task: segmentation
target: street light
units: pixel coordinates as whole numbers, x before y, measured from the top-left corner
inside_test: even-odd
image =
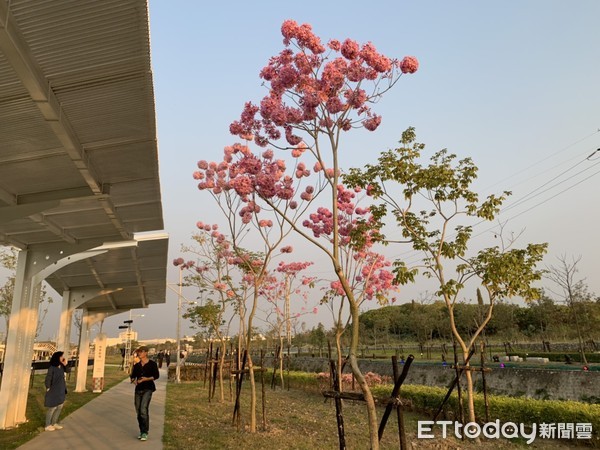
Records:
[[[181,379],[180,378],[180,343],[181,345],[180,339],[181,317],[181,310],[182,288],[182,280],[183,266],[181,266],[179,272],[179,280],[178,303],[177,317],[176,336],[176,348],[177,346],[176,355],[176,383],[180,383]]]
[[[127,329],[125,350],[124,361],[125,363],[125,358],[129,358],[129,357],[131,353],[131,325],[134,321],[130,319],[122,322],[126,324],[127,325],[121,326],[118,327],[121,329]],[[125,364],[123,364],[123,371],[127,370]]]
[[[129,332],[128,331],[126,336],[125,343],[125,348],[123,349],[122,360],[122,369],[123,371],[127,371],[126,358],[128,358],[130,350],[129,336]],[[129,330],[129,326],[127,325],[122,325],[117,328],[121,329],[125,329]]]
[[[172,286],[176,283],[167,283],[167,287],[178,294],[177,322],[176,327],[176,342],[177,350],[176,374],[175,379],[176,383],[180,383],[180,363],[181,341],[180,337],[181,331],[181,314],[182,300],[185,300],[186,304],[192,305],[197,304],[197,302],[186,299],[182,293],[183,272],[184,266],[179,266],[179,277],[178,290],[175,290]]]

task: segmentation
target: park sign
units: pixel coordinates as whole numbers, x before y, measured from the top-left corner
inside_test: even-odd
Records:
[[[98,393],[102,392],[103,387],[104,383],[104,374],[105,362],[106,348],[107,336],[103,333],[99,333],[95,339],[94,361],[93,370],[93,392]]]

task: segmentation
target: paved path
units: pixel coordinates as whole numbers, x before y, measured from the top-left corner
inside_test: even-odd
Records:
[[[150,431],[148,440],[144,442],[137,440],[139,432],[135,411],[133,398],[134,388],[127,379],[103,393],[66,417],[61,422],[63,429],[50,432],[44,431],[18,449],[23,450],[46,450],[53,448],[64,450],[68,449],[105,450],[135,449],[156,450],[163,450],[162,440],[164,421],[167,375],[166,369],[160,369],[160,379],[155,381],[157,389],[153,395],[150,406]],[[70,392],[66,400],[71,395],[78,395]]]

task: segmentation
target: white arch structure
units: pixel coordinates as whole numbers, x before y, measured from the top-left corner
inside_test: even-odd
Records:
[[[0,245],[11,245],[20,249],[15,289],[8,333],[0,395],[0,429],[9,428],[25,422],[31,358],[38,318],[41,283],[45,279],[63,298],[58,337],[59,349],[68,351],[71,318],[75,308],[84,310],[83,329],[106,316],[165,302],[168,236],[164,233],[161,203],[147,4],[146,0],[110,1],[81,0],[77,2],[66,0],[38,1],[12,0],[0,2]],[[76,390],[85,390],[85,366],[78,375]],[[89,340],[82,345],[81,357],[86,357]]]

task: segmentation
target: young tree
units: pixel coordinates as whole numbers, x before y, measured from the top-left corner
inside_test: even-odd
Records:
[[[270,275],[263,286],[262,292],[271,307],[271,311],[267,313],[266,320],[271,326],[279,345],[278,359],[281,387],[284,388],[283,367],[283,360],[282,356],[284,344],[284,339],[290,347],[292,338],[292,320],[310,312],[315,314],[319,311],[316,306],[309,312],[305,306],[300,308],[291,300],[292,294],[297,299],[303,299],[302,303],[306,305],[309,287],[313,284],[313,279],[300,274],[314,263],[310,262],[296,262],[286,263],[282,261]]]
[[[261,290],[269,271],[269,266],[273,258],[287,251],[288,247],[279,248],[291,231],[291,227],[271,210],[259,204],[260,196],[254,191],[255,183],[259,183],[261,190],[272,192],[285,170],[285,163],[280,160],[273,160],[273,154],[266,152],[259,156],[253,155],[247,145],[236,144],[225,148],[223,161],[217,162],[198,161],[199,170],[194,173],[194,178],[200,181],[198,185],[199,189],[210,193],[224,215],[230,232],[233,254],[228,263],[238,266],[244,273],[242,280],[245,292],[250,295],[250,306],[242,305],[238,312],[245,321],[239,332],[240,338],[244,337],[251,390],[250,415],[250,432],[256,432],[256,387],[252,357],[250,352],[252,345],[252,338],[249,332],[252,328],[261,295]],[[286,180],[284,186],[279,186],[277,205],[288,200],[289,184]],[[256,250],[249,250],[244,247],[245,242]],[[250,242],[251,237],[259,238]]]
[[[582,280],[574,280],[578,270],[577,265],[582,257],[575,259],[574,257],[570,263],[565,256],[559,257],[559,266],[550,266],[547,277],[562,289],[561,294],[569,309],[576,330],[580,354],[584,365],[588,364],[585,353],[584,340],[582,333],[582,324],[580,323],[582,319],[577,311],[577,306],[583,302],[589,301],[592,296],[588,293],[586,284],[585,286]]]
[[[191,237],[195,242],[195,246],[183,246],[182,251],[195,257],[196,261],[184,262],[184,258],[179,258],[174,261],[175,265],[189,269],[189,273],[184,277],[187,285],[195,286],[198,290],[201,304],[189,307],[184,317],[190,319],[194,325],[207,331],[208,336],[219,344],[219,352],[218,369],[220,401],[224,402],[223,370],[230,325],[235,316],[230,310],[239,305],[240,295],[243,291],[239,287],[239,280],[242,275],[237,267],[230,262],[234,255],[231,244],[225,235],[218,231],[218,226],[198,222],[197,226],[200,231]]]
[[[321,356],[322,351],[327,341],[327,336],[324,325],[320,321],[317,326],[312,328],[308,333],[309,342],[311,346],[319,349],[319,356]]]
[[[402,134],[401,147],[382,153],[376,165],[368,165],[363,169],[353,169],[344,179],[347,185],[364,187],[381,204],[371,209],[380,221],[389,213],[395,218],[404,239],[410,241],[413,249],[423,255],[421,262],[415,267],[409,267],[402,261],[395,261],[396,279],[403,284],[414,281],[419,272],[435,280],[440,289],[435,293],[445,302],[452,333],[463,353],[463,362],[467,361],[469,351],[492,317],[494,304],[501,299],[519,296],[528,301],[539,298],[539,290],[532,287],[532,283],[541,279],[542,272],[535,269],[546,251],[546,244],[530,244],[524,249],[509,249],[496,246],[482,249],[473,256],[467,256],[473,225],[456,224],[452,234],[451,225],[462,217],[465,222],[475,219],[492,221],[509,191],[498,197],[493,194],[480,203],[478,194],[470,189],[478,170],[469,158],[456,162],[456,156],[443,150],[434,154],[429,165],[420,164],[419,159],[424,145],[417,143],[414,129],[410,128]],[[487,309],[470,336],[464,337],[457,328],[455,306],[464,287],[470,281],[479,283],[486,298]],[[475,421],[472,373],[467,369],[466,374],[468,398],[469,420]]]
[[[255,210],[256,200],[260,198],[274,214],[328,256],[349,305],[352,327],[350,351],[350,364],[366,400],[371,448],[378,449],[376,409],[371,392],[358,366],[356,358],[359,330],[359,305],[346,275],[343,270],[340,249],[342,238],[339,222],[338,190],[341,165],[339,152],[342,136],[354,127],[374,131],[381,122],[381,117],[371,110],[370,105],[378,101],[398,80],[402,73],[414,73],[419,66],[415,57],[406,57],[401,61],[393,60],[379,53],[371,43],[361,45],[350,39],[343,41],[331,40],[326,48],[308,24],[298,25],[294,20],[286,20],[281,27],[285,48],[279,55],[271,58],[267,66],[259,73],[269,91],[258,106],[247,102],[240,119],[231,124],[229,131],[243,139],[252,140],[260,147],[272,146],[276,149],[290,152],[293,158],[310,158],[311,162],[295,161],[293,172],[298,182],[291,176],[284,176],[285,164],[283,160],[273,161],[273,150],[267,150],[261,155],[253,155],[246,146],[241,147],[232,146],[225,156],[223,163],[215,164],[215,169],[222,167],[229,174],[210,176],[205,172],[197,176],[207,179],[200,183],[200,188],[219,192],[234,189],[246,205],[245,214]],[[310,204],[321,194],[326,197],[324,214],[330,217],[330,239],[324,242],[309,234],[298,222]],[[300,185],[303,178],[311,176],[310,166],[316,182],[305,187]],[[360,240],[366,226],[354,230],[350,238]],[[230,164],[233,152],[242,152],[243,157],[236,164]]]

